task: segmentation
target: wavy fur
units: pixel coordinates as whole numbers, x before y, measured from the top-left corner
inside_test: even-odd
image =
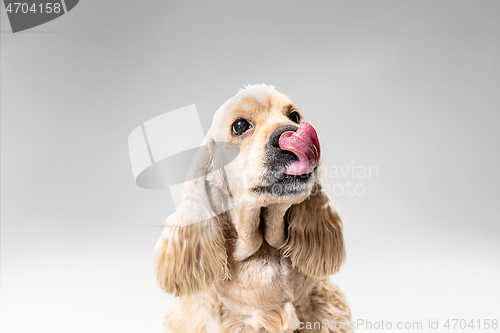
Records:
[[[284,256],[289,256],[293,264],[306,274],[311,276],[320,277],[326,277],[339,271],[345,256],[345,250],[342,229],[342,223],[337,211],[332,208],[330,201],[327,195],[323,192],[320,184],[316,184],[312,191],[311,195],[305,200],[290,207],[286,214],[286,219],[288,223],[289,238],[283,249]]]
[[[195,156],[188,179],[193,179],[187,185],[183,193],[182,203],[176,213],[170,217],[157,244],[155,262],[157,281],[163,290],[176,296],[187,296],[201,292],[210,286],[228,277],[227,256],[221,220],[225,218],[224,214],[217,216],[211,209],[211,202],[218,198],[218,189],[220,184],[216,183],[218,173],[213,171],[210,151],[201,149]],[[208,179],[207,174],[213,179]]]

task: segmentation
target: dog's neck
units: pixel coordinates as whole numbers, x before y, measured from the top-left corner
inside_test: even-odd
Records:
[[[286,243],[286,233],[285,229],[284,216],[291,204],[283,203],[279,203],[261,207],[241,206],[232,210],[231,213],[233,222],[238,235],[237,241],[236,241],[233,255],[235,259],[241,261],[246,259],[259,250],[264,241],[274,248],[279,248]]]
[[[285,244],[286,240],[285,220],[284,217],[291,204],[280,203],[282,204],[273,204],[269,206],[262,209],[262,214],[264,222],[264,233],[265,239],[269,245],[275,248],[279,248]]]

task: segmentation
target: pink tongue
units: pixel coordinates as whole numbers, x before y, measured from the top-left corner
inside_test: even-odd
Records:
[[[293,152],[299,159],[299,160],[292,163],[285,171],[286,174],[293,175],[309,174],[318,164],[320,157],[320,147],[318,138],[315,130],[309,123],[303,122],[296,132],[286,132],[281,135],[279,139],[279,145],[281,149]]]

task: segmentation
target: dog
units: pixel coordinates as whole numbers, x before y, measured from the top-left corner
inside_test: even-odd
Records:
[[[181,298],[175,309],[165,318],[164,326],[165,332],[245,332],[351,332],[345,324],[350,321],[350,310],[342,293],[327,277],[339,271],[345,256],[341,219],[322,189],[320,181],[321,151],[316,131],[309,123],[303,121],[303,115],[287,96],[277,91],[274,86],[261,84],[246,86],[222,105],[214,115],[212,125],[205,138],[208,149],[203,150],[195,156],[189,171],[191,181],[186,182],[179,207],[169,218],[155,249],[155,263],[157,282],[164,291]],[[240,150],[235,158],[228,163],[222,142]]]

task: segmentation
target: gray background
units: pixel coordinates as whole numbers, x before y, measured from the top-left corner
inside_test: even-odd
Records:
[[[82,1],[67,15],[23,33],[11,34],[3,4],[1,20],[1,132],[2,202],[1,323],[3,332],[159,332],[163,316],[175,305],[175,298],[164,295],[154,283],[152,253],[161,230],[157,227],[174,209],[168,191],[141,189],[134,184],[128,155],[127,136],[135,127],[159,114],[196,103],[205,132],[216,109],[246,83],[270,83],[291,97],[319,133],[326,166],[378,166],[379,176],[367,179],[325,178],[325,184],[362,183],[367,190],[363,196],[333,196],[344,218],[348,257],[340,273],[332,278],[345,291],[355,317],[376,321],[423,321],[425,326],[429,319],[499,319],[500,243],[500,153],[500,1],[214,1],[198,2]]]

